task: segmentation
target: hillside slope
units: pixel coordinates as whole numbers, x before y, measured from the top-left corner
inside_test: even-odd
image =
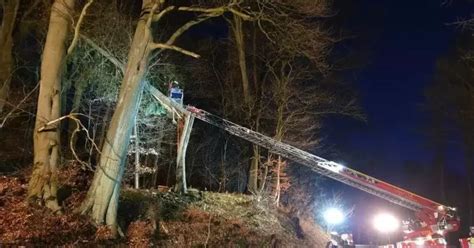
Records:
[[[192,191],[185,196],[169,192],[124,189],[122,194],[119,212],[119,223],[124,232],[124,237],[117,240],[109,240],[108,231],[105,227],[96,227],[83,216],[76,215],[72,211],[79,203],[85,192],[72,190],[72,194],[62,203],[66,210],[63,215],[55,215],[40,207],[26,204],[25,199],[27,178],[2,176],[0,180],[0,244],[84,245],[92,245],[99,244],[138,247],[324,247],[328,237],[312,220],[307,221],[300,218],[291,218],[284,212],[273,207],[267,202],[247,195]]]

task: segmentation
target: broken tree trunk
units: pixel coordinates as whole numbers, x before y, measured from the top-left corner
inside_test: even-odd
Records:
[[[61,109],[60,103],[61,81],[61,76],[66,55],[66,42],[69,32],[70,23],[74,8],[75,0],[56,0],[51,9],[51,13],[47,36],[42,58],[40,86],[37,109],[34,133],[34,165],[32,175],[29,182],[28,197],[28,201],[38,201],[54,211],[60,210],[56,197],[57,191],[57,170],[59,163],[59,147],[60,143],[59,134],[59,122],[46,126],[48,122],[59,118]],[[42,127],[42,131],[38,130]]]
[[[184,125],[181,133],[180,134],[178,146],[177,156],[176,179],[176,184],[174,188],[176,192],[187,193],[186,172],[185,162],[186,152],[187,148],[194,121],[194,116],[187,114],[184,120]]]
[[[144,0],[142,4],[142,14],[141,18],[137,24],[131,47],[129,53],[124,77],[122,82],[116,109],[112,117],[101,152],[100,160],[95,173],[94,178],[85,200],[79,210],[84,214],[88,213],[97,224],[104,224],[108,225],[114,235],[118,234],[117,222],[116,218],[117,214],[118,200],[125,163],[127,151],[134,122],[136,117],[144,83],[143,77],[147,69],[151,50],[152,39],[148,24],[152,0]]]
[[[0,28],[0,113],[2,113],[8,97],[10,86],[13,63],[12,49],[13,45],[13,39],[12,35],[18,10],[19,4],[19,0],[4,0],[3,3],[3,16]]]
[[[179,128],[179,124],[184,118],[184,123],[182,131],[178,137],[179,142],[178,145],[177,163],[176,174],[176,184],[174,190],[178,192],[186,193],[187,189],[186,177],[185,168],[185,157],[188,144],[194,121],[194,116],[190,115],[181,105],[173,101],[162,93],[157,89],[151,85],[147,84],[146,88],[153,97],[165,108],[170,112],[177,114],[178,118],[180,119],[178,123],[178,130]]]

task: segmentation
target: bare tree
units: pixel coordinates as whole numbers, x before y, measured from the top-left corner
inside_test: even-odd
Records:
[[[15,25],[20,0],[2,0],[0,3],[1,8],[3,11],[1,24],[0,29],[0,52],[1,50],[0,59],[0,114],[2,113],[6,102],[8,98],[9,91],[12,74],[13,62],[12,50],[13,44],[13,32]]]
[[[59,165],[59,155],[60,144],[58,123],[47,126],[48,122],[57,119],[61,116],[60,98],[61,86],[61,76],[66,55],[66,43],[70,28],[75,6],[75,0],[56,0],[52,6],[49,26],[41,64],[41,73],[40,86],[36,119],[34,131],[34,166],[28,189],[28,197],[30,201],[38,200],[54,211],[60,210],[56,197],[57,191],[57,169]]]

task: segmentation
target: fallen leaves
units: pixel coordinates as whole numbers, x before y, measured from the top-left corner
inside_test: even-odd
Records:
[[[70,213],[62,215],[55,215],[48,210],[40,206],[28,205],[25,200],[27,188],[26,180],[16,177],[8,177],[2,176],[0,179],[0,239],[3,244],[11,244],[24,245],[22,244],[63,245],[75,243],[81,240],[87,240],[95,231],[95,227],[84,217]]]

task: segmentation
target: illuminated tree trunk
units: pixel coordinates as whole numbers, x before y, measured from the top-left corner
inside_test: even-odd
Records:
[[[88,213],[97,224],[107,224],[111,229],[113,234],[116,235],[118,230],[116,221],[118,202],[127,151],[130,142],[130,138],[137,112],[144,84],[143,78],[148,66],[149,55],[151,50],[150,45],[152,42],[152,38],[147,26],[147,21],[149,14],[146,10],[151,7],[151,0],[144,0],[142,7],[143,14],[137,25],[131,47],[128,56],[128,60],[124,77],[122,82],[116,109],[112,117],[111,122],[106,135],[106,139],[103,145],[99,164],[96,169],[95,175],[87,196],[80,209],[83,214]]]
[[[185,158],[187,148],[191,133],[193,125],[194,120],[194,116],[190,115],[187,115],[184,120],[184,125],[182,131],[178,137],[179,141],[178,146],[177,157],[176,180],[176,184],[174,190],[181,193],[186,193],[187,191],[186,175]]]
[[[19,0],[3,0],[3,16],[0,29],[0,113],[2,113],[6,102],[7,101],[10,87],[11,78],[13,63],[12,49],[13,45],[13,39],[12,35],[18,10]]]
[[[28,199],[31,201],[38,201],[51,209],[56,211],[60,209],[58,205],[56,197],[57,191],[57,169],[59,164],[60,132],[58,123],[54,124],[48,126],[40,132],[39,129],[45,126],[47,122],[54,120],[60,117],[61,105],[60,93],[61,91],[61,76],[66,55],[66,42],[69,32],[70,22],[75,2],[74,0],[56,0],[53,4],[51,11],[50,21],[42,58],[40,88],[39,92],[37,110],[34,133],[34,166],[28,189]]]

